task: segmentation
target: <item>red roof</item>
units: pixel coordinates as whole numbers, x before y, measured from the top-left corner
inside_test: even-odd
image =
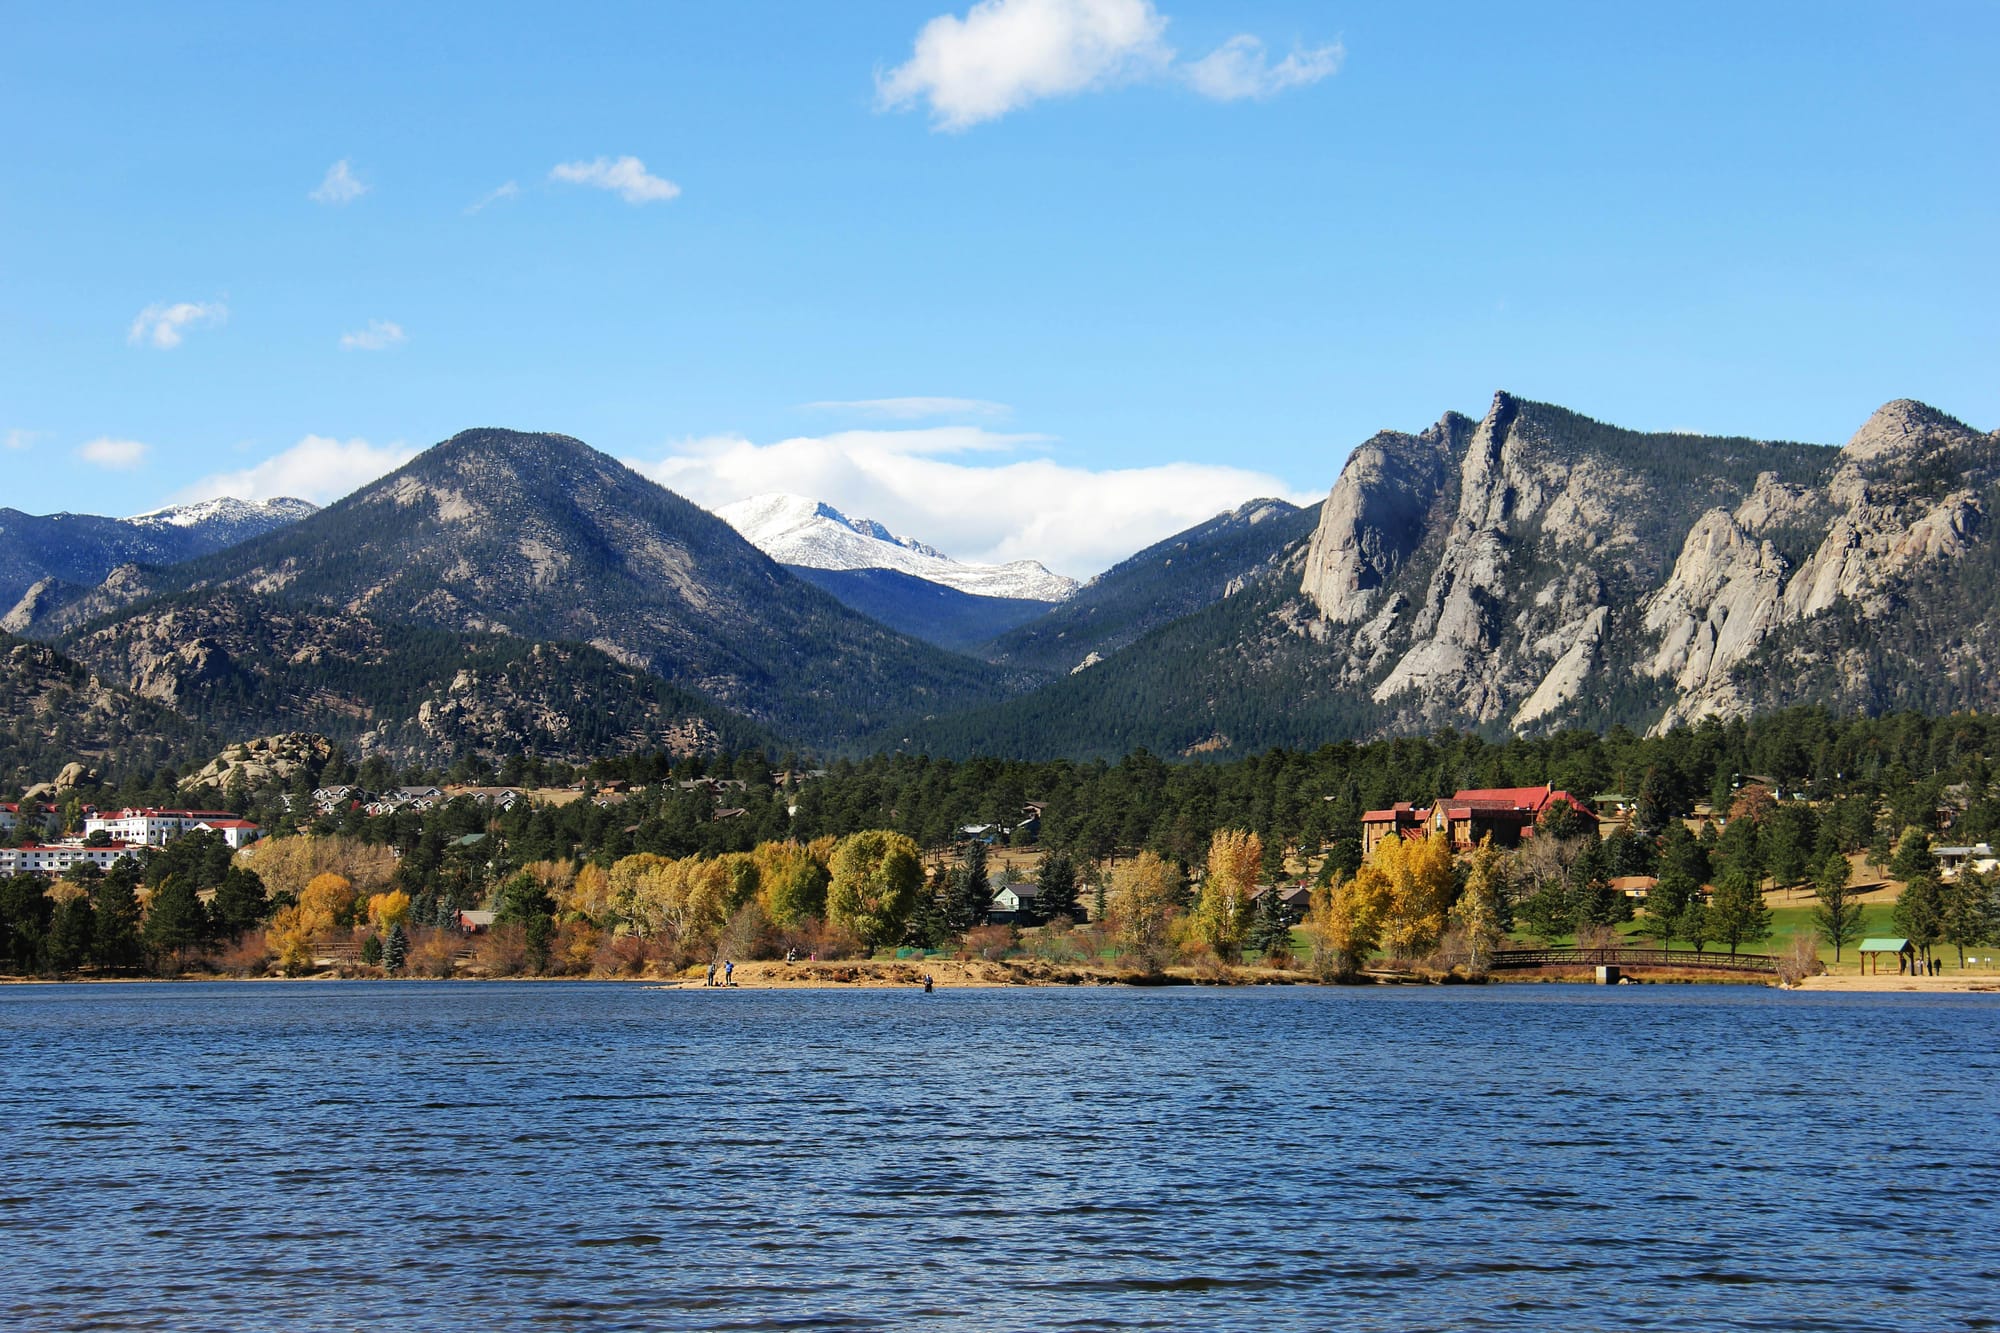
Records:
[[[1580,812],[1590,813],[1588,804],[1567,792],[1545,786],[1495,789],[1463,789],[1454,794],[1449,803],[1454,810],[1462,808],[1526,810],[1539,814],[1557,800],[1565,801]]]
[[[251,821],[235,818],[206,819],[201,822],[211,829],[253,829],[260,826]]]

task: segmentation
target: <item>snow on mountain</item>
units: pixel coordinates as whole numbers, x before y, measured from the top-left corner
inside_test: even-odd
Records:
[[[209,527],[224,531],[238,527],[251,529],[253,534],[302,518],[316,511],[317,507],[301,499],[282,497],[260,502],[249,502],[234,497],[224,496],[188,504],[169,506],[130,517],[123,522],[139,528],[186,528]]]
[[[890,569],[975,596],[1053,602],[1067,600],[1081,585],[1028,559],[995,566],[962,563],[919,541],[895,534],[874,520],[848,517],[833,506],[797,495],[777,493],[756,496],[721,507],[715,512],[751,543],[782,564],[822,570]]]

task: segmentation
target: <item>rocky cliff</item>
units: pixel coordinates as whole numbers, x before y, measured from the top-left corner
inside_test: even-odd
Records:
[[[1661,728],[1710,715],[1738,716],[1765,702],[1787,701],[1783,662],[1769,658],[1773,634],[1843,607],[1867,617],[1890,617],[1920,578],[1981,542],[2000,472],[2000,436],[1983,434],[1925,405],[1901,400],[1882,407],[1841,450],[1745,440],[1626,432],[1502,393],[1470,431],[1451,416],[1420,436],[1380,434],[1355,452],[1331,492],[1302,572],[1300,590],[1311,609],[1300,629],[1326,646],[1346,683],[1388,710],[1389,725],[1549,726],[1566,721],[1619,721]],[[1863,670],[1895,671],[1885,660]]]

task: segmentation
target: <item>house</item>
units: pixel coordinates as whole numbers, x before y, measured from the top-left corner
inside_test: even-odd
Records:
[[[1275,890],[1279,893],[1288,920],[1293,923],[1303,920],[1310,908],[1311,887],[1303,882],[1279,886],[1260,884],[1251,892],[1250,901],[1257,905],[1266,894]]]
[[[1448,833],[1453,851],[1470,852],[1489,836],[1497,847],[1513,847],[1532,837],[1537,823],[1556,803],[1566,803],[1595,826],[1598,817],[1583,800],[1549,785],[1541,787],[1486,789],[1464,789],[1433,805],[1425,822],[1426,831]]]
[[[261,827],[254,822],[236,818],[212,818],[202,820],[191,827],[188,832],[210,831],[218,833],[232,850],[239,850],[261,837]]]
[[[1611,877],[1608,881],[1609,888],[1629,898],[1644,900],[1657,883],[1657,877],[1641,875]]]
[[[1991,869],[1996,863],[1992,847],[1987,842],[1969,845],[1949,846],[1935,846],[1932,851],[1938,862],[1940,877],[1947,880],[1956,879],[1968,865],[1976,871],[1983,872]]]
[[[33,832],[35,827],[45,831],[56,812],[35,802],[0,804],[0,833],[12,834],[21,827],[24,807]]]
[[[1034,908],[1038,890],[1036,883],[1025,881],[1016,881],[997,887],[987,917],[989,924],[1027,924],[1035,919]]]
[[[493,911],[461,910],[456,913],[456,923],[462,932],[469,935],[483,933],[491,929],[495,921],[496,915]]]
[[[142,848],[121,843],[89,845],[73,840],[53,845],[34,845],[0,849],[0,875],[40,874],[58,876],[81,864],[92,864],[105,871],[125,856],[137,856]]]
[[[1380,843],[1391,836],[1412,837],[1420,836],[1430,812],[1405,801],[1383,809],[1364,812],[1361,823],[1363,857],[1371,856]]]
[[[85,836],[101,833],[111,842],[153,846],[161,846],[209,821],[242,822],[230,811],[148,808],[123,808],[113,813],[92,815],[86,818],[84,828]]]

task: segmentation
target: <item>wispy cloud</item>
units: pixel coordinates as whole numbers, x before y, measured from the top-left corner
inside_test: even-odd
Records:
[[[1032,558],[1071,576],[1086,577],[1152,543],[1254,497],[1277,496],[1303,503],[1320,497],[1296,493],[1277,476],[1232,467],[1189,463],[1094,471],[1043,455],[1048,436],[992,432],[973,425],[896,430],[859,430],[759,444],[736,434],[682,441],[656,459],[627,459],[634,468],[711,509],[760,493],[786,491],[824,500],[848,513],[866,515],[967,560],[987,563]]]
[[[355,176],[347,159],[341,159],[329,167],[320,185],[310,192],[308,197],[318,203],[333,206],[342,206],[350,203],[369,192],[370,187]]]
[[[1296,49],[1275,65],[1270,64],[1264,42],[1255,36],[1239,33],[1209,55],[1184,67],[1183,74],[1190,86],[1203,95],[1219,101],[1271,98],[1288,89],[1310,85],[1338,73],[1346,54],[1340,42],[1309,49]]]
[[[845,414],[879,420],[918,420],[942,417],[966,417],[999,418],[1009,415],[1011,410],[1007,404],[977,399],[940,396],[917,396],[858,400],[826,400],[803,404],[807,410]]]
[[[301,498],[322,504],[338,499],[402,465],[420,451],[398,442],[379,446],[358,438],[344,441],[310,434],[291,447],[248,468],[209,475],[181,489],[168,503],[181,503],[228,495],[254,502],[287,496]]]
[[[365,329],[343,334],[339,341],[342,348],[348,350],[377,351],[385,350],[406,341],[406,334],[401,326],[391,321],[381,320],[371,320]]]
[[[879,106],[902,110],[925,101],[937,128],[957,132],[1044,99],[1100,88],[1163,70],[1174,55],[1163,39],[1167,22],[1148,0],[979,0],[962,19],[947,13],[932,19],[918,33],[910,60],[876,79]]]
[[[640,159],[629,155],[616,158],[600,157],[593,160],[558,164],[550,173],[551,180],[613,191],[631,205],[674,199],[681,193],[680,187],[672,181],[650,174]]]
[[[501,201],[513,199],[519,195],[520,191],[517,181],[509,180],[481,197],[466,208],[465,213],[470,215],[479,213],[491,205]]]
[[[4,446],[9,450],[24,450],[30,447],[34,441],[42,436],[43,432],[15,428],[6,431],[4,437]]]
[[[955,133],[1043,100],[1175,76],[1201,95],[1217,100],[1261,99],[1324,79],[1337,71],[1345,53],[1339,43],[1295,51],[1273,66],[1259,37],[1241,33],[1198,61],[1181,62],[1165,37],[1169,21],[1150,0],[979,0],[961,18],[948,13],[932,19],[918,32],[910,59],[875,78],[878,108],[897,111],[927,104],[934,128]]]
[[[157,303],[146,307],[135,317],[128,332],[128,341],[135,345],[148,344],[161,349],[171,349],[181,345],[186,330],[220,324],[227,319],[227,306],[221,302],[182,302],[178,303]]]
[[[79,459],[94,466],[111,470],[134,470],[144,464],[151,450],[148,444],[137,441],[101,437],[79,446],[75,452]]]

